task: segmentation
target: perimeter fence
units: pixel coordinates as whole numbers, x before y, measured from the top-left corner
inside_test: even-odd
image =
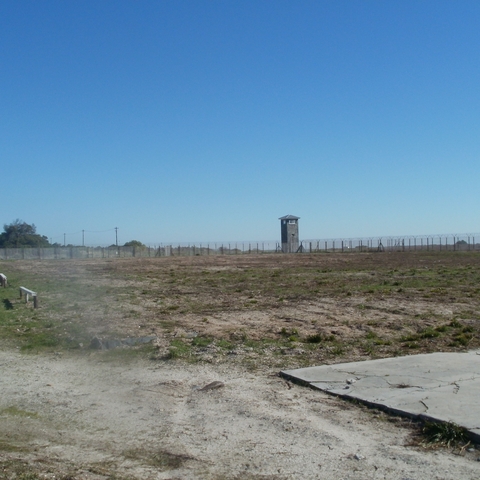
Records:
[[[77,259],[98,258],[153,257],[186,256],[224,255],[262,254],[271,253],[282,253],[281,243],[274,241],[253,241],[251,242],[218,242],[193,244],[189,243],[162,244],[153,246],[143,247],[112,246],[108,247],[59,246],[40,248],[33,247],[17,248],[0,248],[0,260],[21,260]],[[480,251],[480,243],[476,243],[476,239],[480,241],[480,233],[475,234],[463,234],[410,236],[398,237],[378,237],[349,239],[303,240],[300,244],[297,253],[345,253],[349,254],[371,252],[441,251],[453,251],[457,252],[474,251]]]

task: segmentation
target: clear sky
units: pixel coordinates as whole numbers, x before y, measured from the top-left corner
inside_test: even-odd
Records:
[[[280,216],[292,214],[300,217],[300,238],[312,239],[479,232],[480,180],[480,2],[476,0],[327,1],[239,0],[100,1],[2,0],[0,4],[0,123],[1,225],[19,218],[37,226],[37,232],[56,241],[81,244],[81,230],[86,230],[85,244],[114,244],[116,226],[120,245],[134,238],[145,243],[263,240],[280,240]]]

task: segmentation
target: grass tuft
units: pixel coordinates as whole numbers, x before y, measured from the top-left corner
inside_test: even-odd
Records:
[[[468,443],[468,438],[467,431],[462,427],[454,423],[448,422],[443,422],[439,423],[435,422],[426,422],[422,429],[422,433],[425,438],[424,446],[444,446],[448,448]]]

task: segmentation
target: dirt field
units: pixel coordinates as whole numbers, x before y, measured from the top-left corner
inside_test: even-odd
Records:
[[[10,287],[1,290],[0,329],[2,348],[0,359],[0,479],[68,478],[72,479],[255,478],[423,478],[478,478],[480,451],[430,450],[411,445],[416,428],[403,420],[288,383],[277,376],[280,369],[444,350],[462,350],[480,347],[480,255],[476,253],[415,253],[267,255],[64,261],[1,262],[0,271],[8,276]],[[41,307],[37,310],[17,299],[20,284],[38,292]],[[201,389],[215,380],[217,388]]]

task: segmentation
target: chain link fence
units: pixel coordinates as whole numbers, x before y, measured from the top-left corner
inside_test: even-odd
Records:
[[[454,234],[432,235],[389,237],[373,237],[367,238],[345,239],[313,240],[303,240],[300,249],[301,251],[314,253],[315,252],[362,252],[395,251],[395,252],[424,250],[431,251],[469,251],[476,250],[480,251],[480,243],[475,243],[480,241],[480,234]]]
[[[280,243],[273,241],[260,241],[258,242],[219,242],[191,244],[189,243],[161,244],[157,246],[141,247],[112,246],[108,247],[91,247],[77,246],[37,248],[33,247],[17,248],[0,248],[0,260],[27,260],[111,258],[186,256],[225,255],[233,255],[278,253],[282,252]],[[480,251],[480,234],[455,234],[389,237],[377,237],[348,239],[302,240],[297,253],[354,253],[377,252],[432,251]]]

